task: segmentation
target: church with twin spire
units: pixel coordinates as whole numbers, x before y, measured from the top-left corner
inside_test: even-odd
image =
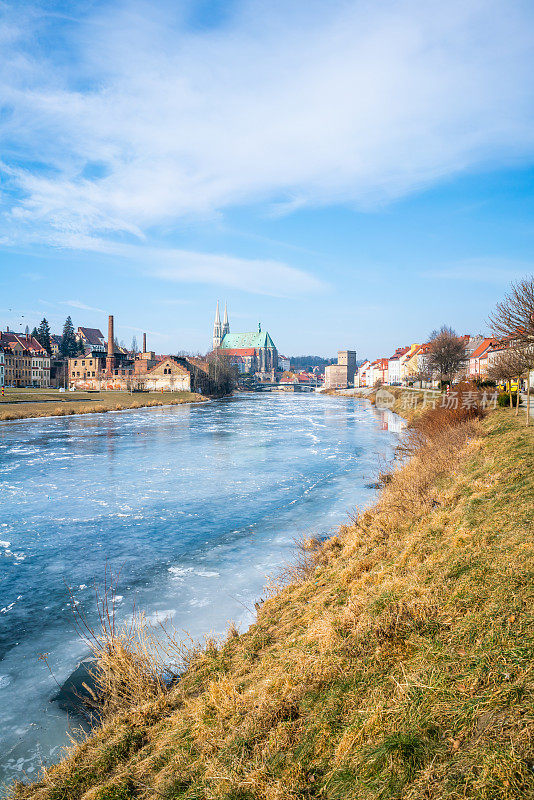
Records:
[[[268,332],[262,331],[260,322],[257,331],[241,333],[231,333],[228,317],[227,305],[225,303],[224,316],[221,324],[218,300],[217,303],[213,332],[213,351],[219,350],[235,365],[242,374],[259,374],[264,375],[275,372],[278,368],[278,351]]]

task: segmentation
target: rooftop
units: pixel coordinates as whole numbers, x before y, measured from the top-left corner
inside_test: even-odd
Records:
[[[273,341],[268,332],[259,330],[255,332],[237,333],[228,333],[224,336],[220,345],[221,349],[236,350],[255,348],[255,349],[264,348],[276,349]]]
[[[102,332],[98,329],[89,328],[83,327],[78,327],[78,332],[89,344],[94,345],[104,345],[104,338]]]

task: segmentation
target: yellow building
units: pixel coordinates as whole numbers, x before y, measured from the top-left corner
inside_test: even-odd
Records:
[[[48,388],[50,384],[50,359],[48,354],[35,338],[26,334],[18,334],[9,331],[0,333],[0,346],[4,351],[4,380],[5,386],[11,386],[19,388],[31,387],[40,388]]]

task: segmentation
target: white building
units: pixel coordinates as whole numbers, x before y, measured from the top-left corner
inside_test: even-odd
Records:
[[[0,349],[0,388],[5,386],[5,358],[4,351]]]
[[[392,357],[388,359],[388,383],[391,385],[401,385],[403,376],[402,373],[402,364],[403,366],[402,357],[404,356],[410,351],[410,347],[401,347],[396,349],[396,350]]]
[[[106,348],[106,344],[102,332],[98,329],[83,327],[78,327],[78,328],[75,334],[77,341],[82,342],[87,351],[94,352],[105,352]]]
[[[287,357],[280,354],[278,354],[278,370],[285,372],[290,370],[290,359]]]
[[[369,385],[368,381],[370,364],[369,360],[365,360],[360,366],[357,371],[355,382],[357,387],[365,387]]]

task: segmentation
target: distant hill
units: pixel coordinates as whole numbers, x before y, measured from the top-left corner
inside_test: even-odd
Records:
[[[324,367],[337,362],[337,358],[325,358],[314,355],[303,355],[299,356],[294,356],[290,357],[291,370],[295,370],[310,369],[314,367],[320,367],[324,371]]]

